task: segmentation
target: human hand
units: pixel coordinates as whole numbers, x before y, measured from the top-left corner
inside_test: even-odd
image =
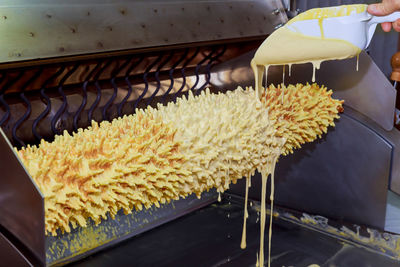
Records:
[[[400,0],[383,0],[382,3],[372,4],[368,6],[367,11],[372,15],[379,16],[383,16],[388,15],[396,11],[400,11]],[[382,26],[383,31],[388,32],[390,31],[392,26],[395,31],[400,32],[400,19],[398,19],[398,20],[392,23],[391,22],[387,22],[381,23],[381,28]]]

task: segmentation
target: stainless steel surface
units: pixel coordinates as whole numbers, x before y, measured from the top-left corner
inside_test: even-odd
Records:
[[[395,89],[368,55],[364,52],[361,52],[359,60],[359,70],[356,72],[356,59],[323,62],[320,69],[316,74],[316,83],[326,86],[334,92],[333,96],[340,99],[344,99],[347,105],[364,114],[376,122],[385,130],[390,131],[393,127],[396,93]],[[214,69],[214,75],[212,76],[211,83],[218,85],[224,84],[225,87],[231,89],[239,85],[246,86],[254,86],[254,79],[252,71],[249,67],[249,63],[254,53],[255,52],[251,52],[241,57],[223,63]],[[311,83],[312,73],[312,68],[311,64],[301,64],[299,65],[293,65],[291,71],[291,76],[285,74],[285,84],[294,83]],[[268,83],[278,84],[282,83],[282,66],[269,67]],[[286,66],[286,74],[288,74],[288,70]]]
[[[287,21],[287,17],[280,0],[237,0],[233,1],[225,0],[204,0],[200,1],[192,0],[181,1],[173,0],[122,0],[118,1],[106,0],[71,0],[67,2],[60,0],[39,0],[35,1],[21,0],[6,0],[0,2],[0,35],[2,36],[0,62],[5,62],[103,52],[119,50],[218,40],[250,37],[270,34],[273,30],[275,25]]]
[[[317,214],[338,220],[371,226],[383,230],[385,223],[386,199],[391,169],[393,146],[372,128],[357,117],[349,115],[346,111],[350,107],[345,107],[345,111],[336,123],[336,127],[331,129],[321,139],[304,145],[293,154],[280,158],[276,167],[275,180],[275,200],[277,205],[313,214]],[[260,175],[256,175],[255,179],[252,179],[252,186],[248,196],[254,199],[260,199],[261,180]],[[239,181],[237,185],[232,187],[232,192],[244,195],[243,181]]]
[[[113,245],[133,236],[137,235],[190,212],[216,201],[217,197],[216,189],[203,193],[200,200],[194,195],[163,205],[159,208],[153,206],[149,209],[140,211],[136,211],[126,216],[121,210],[113,221],[110,217],[96,226],[91,221],[87,228],[78,227],[71,232],[62,234],[56,237],[50,236],[46,237],[46,261],[47,265],[57,265],[78,260],[80,258],[85,257],[99,250]]]
[[[4,227],[28,248],[36,257],[44,262],[45,254],[45,249],[44,244],[45,240],[44,229],[44,202],[41,194],[19,160],[14,150],[0,128],[0,171],[1,175],[0,194],[0,225]]]
[[[235,267],[255,266],[256,258],[260,246],[259,203],[251,201],[252,205],[248,207],[247,232],[247,246],[244,250],[240,248],[244,210],[244,200],[225,195],[220,203],[215,203],[181,218],[175,221],[131,239],[117,246],[83,260],[70,266],[79,267],[94,266],[98,267],[121,266],[175,266],[206,267],[210,266]],[[389,248],[396,247],[394,240],[398,241],[400,237],[374,232],[374,239],[382,242],[370,242],[368,233],[362,231],[366,228],[351,225],[350,227],[341,229],[342,224],[328,220],[320,216],[316,217],[321,224],[299,220],[303,215],[274,206],[275,214],[280,214],[273,218],[272,232],[271,267],[295,266],[300,267],[309,267],[315,264],[325,267],[390,267],[399,266],[398,253],[393,253]],[[265,256],[267,254],[268,244],[268,238],[264,239]],[[362,237],[357,241],[357,229],[359,229]],[[267,255],[264,262],[267,267]]]
[[[387,131],[383,129],[378,125],[370,119],[364,115],[351,109],[347,109],[346,113],[352,116],[357,118],[365,124],[374,129],[378,135],[381,135],[393,148],[392,152],[391,165],[391,171],[389,179],[389,189],[394,192],[400,195],[400,131],[394,127],[391,131]]]

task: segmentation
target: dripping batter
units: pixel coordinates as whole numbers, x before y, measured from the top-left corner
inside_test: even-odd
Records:
[[[264,68],[267,74],[269,66],[276,65],[289,65],[289,74],[291,64],[311,63],[313,67],[312,81],[315,81],[315,71],[320,68],[320,64],[324,61],[329,60],[344,59],[356,56],[361,52],[361,49],[344,40],[331,38],[326,38],[324,33],[323,22],[325,18],[349,15],[353,12],[359,13],[365,11],[367,5],[350,5],[344,6],[337,10],[313,9],[299,15],[292,19],[288,23],[271,34],[262,44],[256,52],[254,57],[251,62],[251,66],[255,76],[256,97],[260,97],[260,91],[264,73]],[[304,35],[289,28],[293,22],[303,20],[310,20],[313,19],[318,19],[318,23],[320,28],[320,36],[318,37]]]

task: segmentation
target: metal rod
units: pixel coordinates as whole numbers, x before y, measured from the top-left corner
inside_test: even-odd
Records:
[[[146,94],[148,90],[148,86],[149,88],[147,77],[152,68],[162,59],[163,55],[163,53],[161,53],[146,69],[144,75],[143,73],[143,78],[145,85],[145,87],[142,93],[139,97],[135,102],[134,106],[134,110],[135,112],[137,108],[139,103]]]
[[[131,61],[131,59],[127,59],[127,60],[113,71],[111,80],[110,81],[114,90],[113,89],[113,93],[111,97],[104,106],[102,111],[103,119],[104,120],[108,119],[106,114],[108,109],[115,99],[117,95],[118,89],[118,87],[115,82],[116,77]]]
[[[76,131],[81,127],[86,127],[85,123],[90,124],[93,119],[110,120],[115,116],[121,116],[125,113],[134,113],[137,108],[144,108],[154,102],[161,90],[160,102],[165,104],[170,99],[174,101],[185,92],[190,89],[196,94],[200,93],[210,83],[211,69],[225,52],[228,47],[215,46],[204,48],[199,46],[195,48],[188,48],[178,51],[161,52],[154,54],[131,55],[124,58],[108,58],[100,59],[94,62],[78,62],[74,65],[68,64],[42,66],[43,72],[35,70],[34,74],[25,70],[13,70],[12,75],[0,74],[0,105],[4,112],[0,121],[0,127],[8,123],[7,128],[15,145],[24,147],[26,140],[21,136],[26,134],[25,129],[22,125],[34,114],[41,113],[33,121],[31,127],[34,138],[38,141],[52,134],[61,134],[64,129]],[[27,109],[22,117],[15,119],[10,119],[13,114],[8,103],[12,103],[6,99],[10,91],[19,86],[21,77],[25,82],[17,94]],[[73,83],[82,91],[82,98],[76,111],[70,112],[67,94],[67,83]],[[27,90],[31,90],[33,82],[32,77],[25,79],[27,72],[39,80],[45,80],[38,93],[43,104],[32,105],[26,95]],[[58,96],[50,96],[48,89],[57,82]],[[134,84],[141,83],[141,89],[132,100]],[[54,105],[53,99],[62,100],[53,115]],[[109,79],[111,87],[103,88],[102,80]],[[189,68],[193,83],[189,87],[187,73]],[[102,100],[105,95],[103,91],[112,88],[110,95]],[[126,86],[120,87],[119,78],[125,79]],[[43,128],[48,120],[51,132]],[[120,96],[120,90],[127,91],[125,96]],[[79,85],[72,78],[76,79],[79,70]],[[128,108],[124,106],[128,101],[133,103]],[[176,84],[181,77],[183,84]],[[139,75],[143,76],[142,81],[138,81]],[[181,75],[176,73],[179,68]],[[123,99],[115,103],[120,97]],[[201,77],[205,77],[204,83]],[[38,108],[42,111],[33,110]],[[161,88],[165,82],[165,87]]]
[[[96,91],[96,98],[94,102],[90,108],[89,107],[88,116],[88,124],[90,125],[91,122],[93,118],[93,113],[95,109],[99,103],[101,99],[101,88],[99,83],[98,80],[100,76],[104,71],[104,70],[108,68],[112,61],[110,60],[108,60],[104,66],[99,70],[95,76],[94,80],[94,84],[97,90]]]
[[[208,63],[206,67],[206,80],[204,84],[198,89],[198,92],[200,92],[210,83],[211,73],[211,67],[213,66],[212,63],[216,61],[226,52],[227,46],[225,45],[221,51],[216,55],[211,58]]]
[[[27,87],[32,83],[40,76],[43,71],[43,68],[40,68],[31,78],[27,80],[23,86],[21,87],[21,91],[19,95],[25,104],[27,108],[26,112],[25,112],[21,118],[17,120],[17,121],[12,128],[12,135],[14,142],[18,144],[19,146],[24,147],[26,146],[24,142],[17,136],[17,131],[18,129],[21,125],[29,116],[31,114],[32,108],[30,101],[27,99],[24,93]]]
[[[42,137],[36,130],[40,121],[45,117],[47,116],[51,109],[51,101],[49,97],[45,94],[45,91],[47,87],[47,85],[57,77],[63,73],[65,69],[65,66],[62,66],[62,67],[43,83],[41,87],[40,93],[42,102],[46,104],[46,108],[45,109],[34,121],[32,127],[32,132],[35,137],[38,141],[42,139]]]
[[[78,109],[75,113],[73,119],[73,123],[74,131],[77,131],[78,129],[78,121],[80,118],[80,116],[87,103],[87,87],[92,76],[97,72],[100,67],[102,63],[102,61],[101,61],[96,64],[96,65],[89,73],[85,78],[84,83],[83,81],[82,87],[83,95],[81,104]]]
[[[74,65],[74,67],[69,70],[60,81],[58,87],[58,91],[62,97],[62,103],[59,109],[54,116],[51,121],[51,128],[54,134],[60,134],[63,132],[61,131],[62,127],[60,124],[57,128],[56,126],[57,123],[64,112],[68,105],[66,96],[63,90],[63,86],[65,82],[77,69],[79,65],[78,63]]]
[[[124,77],[125,81],[126,82],[128,87],[128,91],[126,95],[123,99],[118,106],[118,116],[122,116],[122,110],[125,104],[129,98],[132,93],[133,89],[132,90],[132,85],[129,78],[133,70],[140,65],[140,64],[144,59],[144,57],[142,55],[136,62],[132,64],[126,72]]]
[[[167,58],[162,62],[160,64],[157,69],[155,74],[155,78],[157,83],[156,89],[155,90],[151,96],[148,100],[146,104],[147,105],[149,105],[154,97],[156,96],[161,86],[161,83],[159,77],[159,73],[161,69],[165,66],[165,64],[171,60],[174,54],[172,50],[171,52]]]
[[[199,70],[203,63],[210,59],[215,52],[216,54],[217,49],[215,48],[213,48],[211,52],[200,61],[196,66],[195,70],[196,80],[191,89],[189,89],[195,93],[193,94],[196,94],[200,91],[195,89],[198,84],[199,80]]]
[[[169,94],[172,89],[173,89],[174,83],[174,79],[173,74],[178,65],[187,57],[189,50],[190,49],[186,49],[185,51],[179,60],[174,63],[174,64],[171,68],[169,72],[170,84],[169,88],[167,90],[164,94],[162,100],[163,104],[167,103],[166,102],[166,98]]]
[[[195,52],[194,53],[190,58],[186,60],[181,70],[182,78],[183,79],[182,84],[179,90],[175,93],[174,100],[175,101],[178,96],[182,91],[184,88],[186,84],[186,79],[185,70],[188,64],[199,54],[201,48],[197,47]]]

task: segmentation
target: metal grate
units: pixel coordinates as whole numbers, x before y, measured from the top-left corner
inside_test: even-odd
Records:
[[[128,114],[134,114],[135,110],[145,108],[149,105],[154,106],[158,103],[167,103],[191,91],[196,95],[207,87],[217,91],[210,83],[210,78],[212,67],[219,62],[223,61],[240,51],[249,51],[249,45],[239,46],[225,44],[202,47],[183,48],[171,50],[127,55],[114,57],[105,56],[101,58],[77,61],[3,70],[0,77],[0,125],[14,146],[18,148],[31,144],[38,144],[42,138],[50,142],[57,135],[64,131],[73,132],[90,125],[92,120],[98,121],[109,120]]]

